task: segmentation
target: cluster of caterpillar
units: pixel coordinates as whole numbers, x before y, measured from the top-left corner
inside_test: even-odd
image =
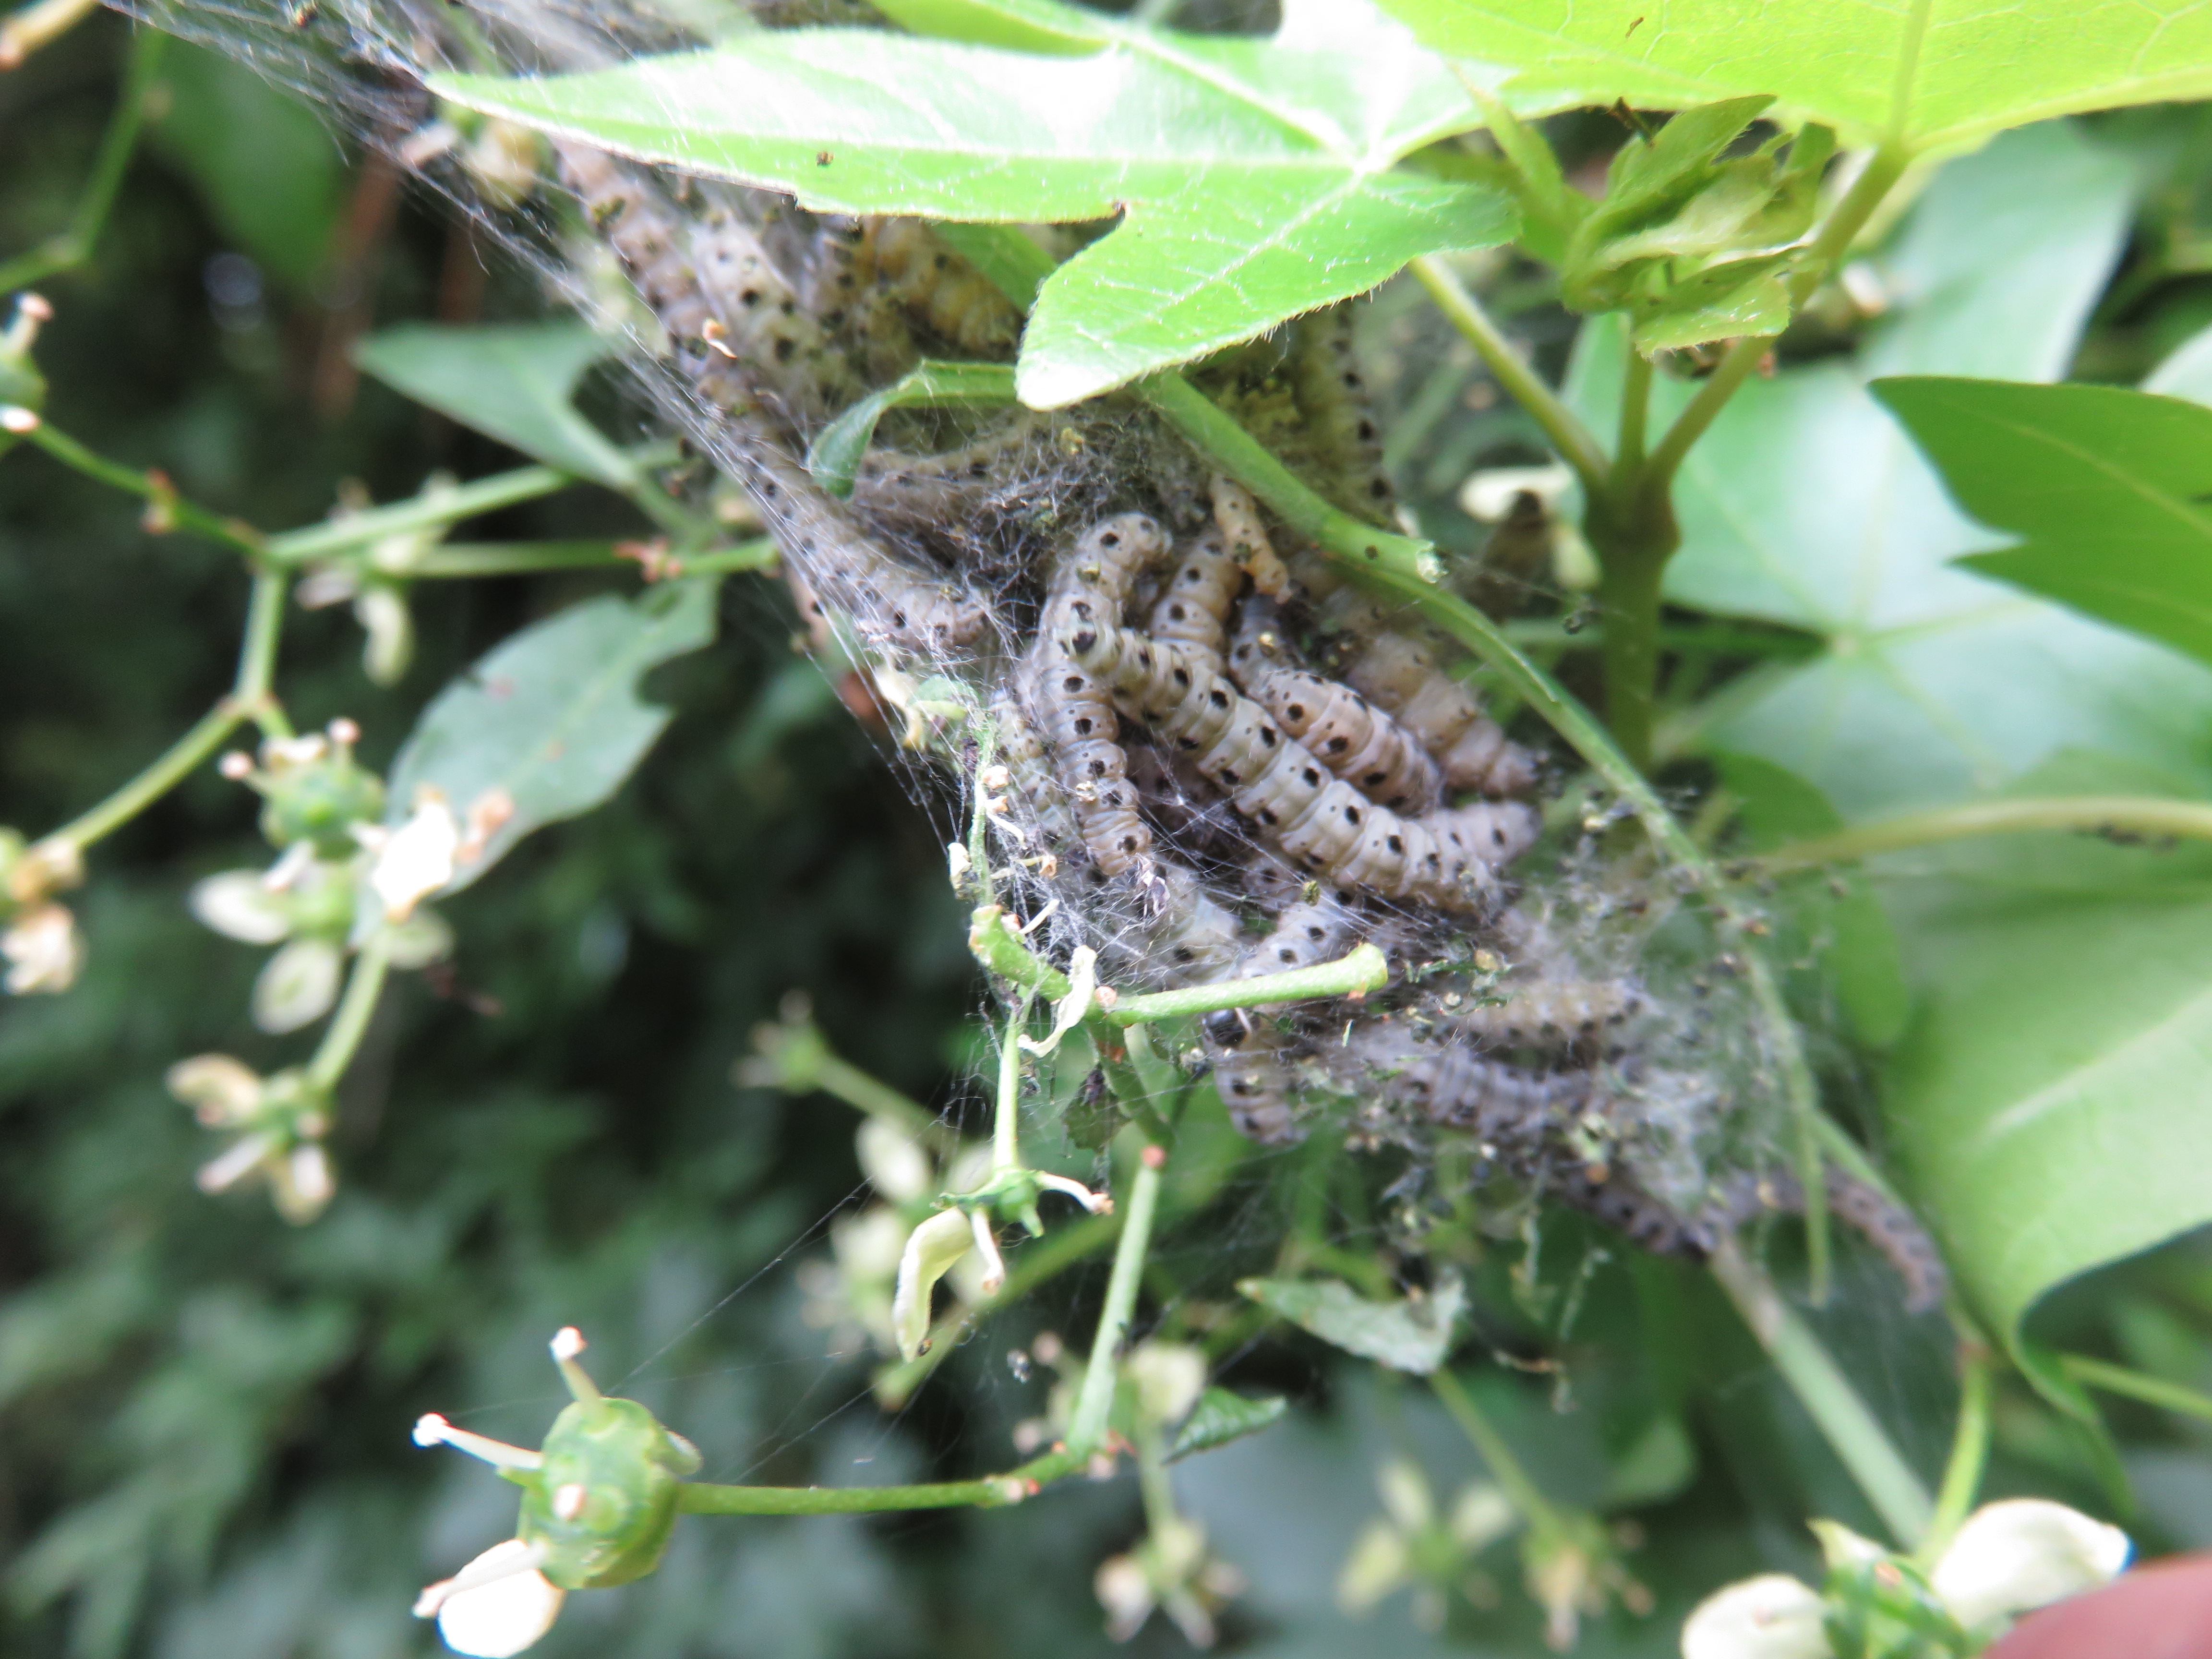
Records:
[[[763,193],[699,185],[565,143],[555,147],[560,177],[659,323],[685,428],[758,501],[805,605],[836,617],[886,661],[963,681],[1001,772],[986,785],[1008,891],[1031,893],[1047,950],[1090,944],[1117,982],[1160,986],[1213,982],[1311,965],[1371,940],[1390,957],[1390,986],[1364,1000],[1237,1010],[1205,1019],[1199,1041],[1231,1121],[1262,1145],[1289,1145],[1326,1118],[1376,1141],[1422,1148],[1441,1134],[1473,1144],[1487,1170],[1606,1219],[1648,1249],[1694,1255],[1756,1215],[1803,1206],[1786,1176],[1723,1176],[1693,1193],[1649,1170],[1640,1103],[1669,1079],[1648,1039],[1672,1012],[1627,976],[1588,974],[1522,904],[1514,867],[1540,835],[1543,758],[1509,737],[1428,637],[1344,576],[1319,550],[1285,539],[1254,501],[1133,407],[1107,407],[974,422],[924,453],[872,450],[847,501],[826,494],[799,460],[806,437],[855,398],[929,352],[1003,358],[1019,320],[981,276],[914,221],[818,219]],[[1377,520],[1393,506],[1342,310],[1289,328],[1264,371],[1208,385],[1325,495]],[[1941,1263],[1911,1218],[1868,1188],[1832,1174],[1827,1200],[1894,1262],[1916,1306],[1941,1297]]]

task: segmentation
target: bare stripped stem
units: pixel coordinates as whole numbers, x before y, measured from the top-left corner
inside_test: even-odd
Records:
[[[1022,1054],[1019,1042],[1026,1029],[1034,993],[1027,991],[1019,997],[1004,1032],[1000,1059],[997,1098],[994,1125],[993,1174],[1019,1169],[1018,1134]]]
[[[1004,1474],[964,1481],[894,1486],[841,1488],[752,1486],[687,1481],[677,1488],[677,1507],[684,1513],[732,1515],[794,1515],[877,1512],[964,1507],[992,1508],[1019,1502],[1080,1467],[1072,1452],[1049,1454]]]
[[[146,527],[156,533],[173,528],[188,531],[228,546],[258,563],[266,550],[261,532],[240,520],[224,517],[182,498],[161,474],[133,469],[100,455],[40,419],[21,434],[57,460],[93,480],[145,500],[150,504]]]
[[[1917,1547],[1930,1530],[1935,1511],[1927,1491],[1818,1338],[1790,1310],[1771,1279],[1742,1251],[1732,1238],[1724,1238],[1711,1252],[1711,1270],[1891,1533],[1906,1548]]]
[[[346,1071],[365,1036],[384,986],[390,966],[391,939],[388,930],[380,927],[365,942],[355,960],[347,988],[334,1017],[306,1071],[306,1082],[315,1091],[325,1091],[335,1086]]]
[[[1910,848],[1989,835],[2050,831],[2086,833],[2119,838],[2212,840],[2212,804],[2153,797],[2086,796],[1989,801],[1879,820],[1776,849],[1746,861],[1746,875],[1765,876],[1856,860]]]
[[[1085,1460],[1103,1444],[1119,1374],[1120,1350],[1127,1337],[1142,1278],[1159,1198],[1164,1158],[1155,1158],[1149,1146],[1138,1163],[1125,1206],[1127,1215],[1117,1245],[1104,1303],[1066,1440],[1069,1455]]]
[[[2069,1353],[2060,1356],[2061,1370],[2081,1383],[2186,1416],[2212,1421],[2212,1396],[2188,1387],[2087,1356]]]
[[[1462,1382],[1447,1367],[1441,1366],[1427,1378],[1434,1393],[1468,1436],[1508,1499],[1537,1532],[1555,1536],[1571,1530],[1567,1518],[1533,1480],[1513,1452],[1510,1443],[1489,1419]]]

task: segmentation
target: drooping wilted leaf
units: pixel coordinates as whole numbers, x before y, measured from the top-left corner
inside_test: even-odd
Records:
[[[1960,562],[2206,659],[2212,656],[2212,411],[2194,403],[2116,387],[2083,385],[2042,386],[1941,377],[1905,377],[1875,382],[1874,394],[1905,423],[1960,504],[1984,523],[2026,538],[2020,545],[1963,558]]]
[[[646,159],[793,192],[805,206],[842,212],[896,212],[975,222],[1122,220],[1044,283],[1023,343],[1018,384],[1025,404],[1054,408],[1255,335],[1290,316],[1367,290],[1422,253],[1490,246],[1511,235],[1516,216],[1506,196],[1487,185],[1399,163],[1413,150],[1480,124],[1467,90],[1445,64],[1367,0],[1289,0],[1280,32],[1268,40],[1182,33],[1034,0],[1017,9],[1021,33],[981,33],[1036,46],[1036,29],[1083,52],[1040,52],[849,28],[758,33],[702,52],[638,60],[609,70],[515,81],[472,76],[434,76],[436,91],[459,104]],[[988,23],[1007,9],[960,6],[958,17]]]
[[[363,371],[407,396],[560,471],[619,489],[635,483],[637,467],[577,410],[569,399],[586,369],[614,353],[617,345],[579,321],[460,327],[413,323],[365,337],[355,347],[356,360]]]
[[[1660,8],[1634,0],[1382,0],[1436,48],[1473,61],[1499,78],[1516,106],[1630,104],[1672,109],[1737,95],[1770,94],[1795,113],[1837,125],[1852,143],[1893,143],[1911,154],[1963,149],[2001,130],[2070,112],[2203,96],[2212,90],[2212,13],[2130,4],[2128,0],[1935,0],[1907,6],[1844,0],[1747,6],[1739,0],[1689,0]]]
[[[645,670],[708,644],[714,635],[716,581],[704,578],[672,583],[626,599],[608,595],[578,605],[521,631],[482,659],[430,703],[395,762],[389,790],[394,823],[406,817],[426,785],[441,792],[467,830],[472,817],[484,827],[475,857],[463,857],[446,891],[466,887],[532,830],[598,806],[617,790],[673,716],[640,700],[636,683]]]
[[[1238,1291],[1331,1345],[1400,1370],[1425,1375],[1439,1366],[1451,1350],[1456,1322],[1465,1305],[1464,1286],[1457,1276],[1444,1276],[1431,1293],[1382,1302],[1364,1297],[1342,1281],[1249,1279],[1238,1282]]]

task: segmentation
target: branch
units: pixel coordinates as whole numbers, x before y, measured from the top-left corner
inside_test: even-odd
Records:
[[[1164,1149],[1149,1143],[1144,1146],[1126,1203],[1127,1218],[1117,1246],[1102,1312],[1067,1437],[1068,1455],[1085,1460],[1103,1444],[1119,1373],[1120,1348],[1126,1339],[1147,1256],[1165,1162]]]
[[[2072,831],[2124,838],[2212,840],[2212,805],[2154,797],[2086,796],[2002,800],[1945,808],[1876,821],[1786,846],[1747,860],[1741,869],[1748,875],[1765,876],[1863,859],[1907,848],[1986,835],[2041,831]]]
[[[88,260],[112,206],[135,146],[167,36],[157,29],[140,24],[135,30],[122,88],[69,228],[40,246],[0,264],[0,295],[76,268]],[[28,52],[44,45],[96,9],[97,0],[48,0],[15,12],[0,24],[0,71],[17,66]]]
[[[1082,1462],[1071,1452],[1048,1454],[1006,1474],[964,1481],[881,1487],[842,1488],[754,1486],[686,1482],[677,1488],[677,1508],[683,1513],[729,1515],[794,1515],[878,1512],[958,1507],[998,1507],[1018,1503],[1073,1471]]]
[[[262,533],[244,520],[224,517],[182,498],[162,473],[131,468],[94,453],[29,411],[19,411],[9,428],[67,466],[95,481],[146,500],[149,504],[144,526],[153,534],[181,528],[223,544],[258,562],[267,550]]]

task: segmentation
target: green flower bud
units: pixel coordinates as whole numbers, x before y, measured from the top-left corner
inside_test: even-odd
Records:
[[[678,1484],[699,1468],[698,1453],[661,1425],[647,1408],[630,1400],[602,1397],[575,1401],[562,1410],[542,1443],[544,1461],[535,1485],[526,1489],[518,1536],[546,1548],[541,1571],[551,1583],[566,1589],[613,1586],[647,1576],[658,1566],[673,1530]]]
[[[282,849],[305,842],[321,857],[336,860],[347,858],[359,849],[350,832],[354,824],[377,822],[384,811],[385,792],[381,779],[355,763],[349,754],[335,751],[316,759],[271,770],[268,777],[260,826],[268,841]]]

